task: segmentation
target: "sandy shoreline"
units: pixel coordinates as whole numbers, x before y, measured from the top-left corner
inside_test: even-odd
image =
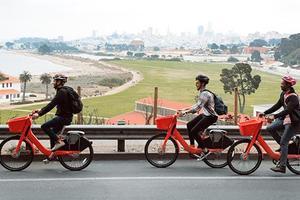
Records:
[[[89,60],[91,59],[77,57],[73,56],[57,55],[42,55],[34,53],[26,52],[14,52],[14,53],[26,56],[28,56],[43,60],[46,60],[55,64],[62,65],[70,68],[73,70],[69,70],[61,72],[54,72],[49,75],[53,75],[57,73],[62,73],[68,77],[87,76],[105,76],[109,77],[109,75],[113,74],[117,74],[132,73],[132,79],[119,87],[109,88],[107,86],[101,96],[110,95],[118,93],[127,89],[132,86],[136,84],[144,78],[141,73],[137,71],[125,68],[101,61]],[[32,105],[39,104],[41,103],[31,103],[33,104],[19,105],[8,105],[0,104],[0,109],[13,109],[19,107],[27,106]],[[40,82],[40,75],[33,75],[32,82]],[[84,88],[84,90],[95,90],[98,88]],[[102,87],[99,85],[98,89]],[[91,95],[90,97],[95,97]]]

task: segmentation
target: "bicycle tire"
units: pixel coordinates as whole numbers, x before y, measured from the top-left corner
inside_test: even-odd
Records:
[[[166,151],[166,148],[168,152],[160,152],[160,149],[165,139],[166,135],[167,134],[162,133],[154,136],[149,139],[146,144],[144,150],[145,156],[149,163],[154,166],[158,168],[165,168],[171,165],[175,162],[177,158],[179,153],[179,149],[175,140],[171,137],[168,139],[167,144],[165,148]],[[169,157],[171,158],[166,161],[168,162],[163,163],[162,159],[166,159]],[[155,140],[156,140],[161,144],[155,144]]]
[[[82,150],[79,154],[63,155],[59,155],[58,158],[59,162],[61,163],[63,167],[72,171],[79,171],[85,168],[92,162],[94,153],[92,145],[90,141],[87,143],[89,144],[87,148],[83,151]],[[73,166],[71,165],[72,163],[75,164],[75,162],[79,163],[79,165],[77,166]],[[89,140],[85,138],[83,138],[86,140]],[[79,157],[80,157],[80,159],[76,159]]]
[[[243,157],[243,153],[245,153],[245,150],[247,146],[251,141],[250,139],[243,139],[236,142],[230,147],[228,152],[227,155],[227,160],[229,168],[234,172],[240,175],[248,175],[252,173],[257,170],[261,163],[262,159],[262,153],[260,149],[256,143],[255,145],[255,142],[250,150],[255,151],[257,152],[250,152],[247,158],[245,160]],[[236,157],[240,164],[242,161],[244,164],[248,161],[250,156],[254,158],[253,161],[255,162],[253,168],[252,166],[249,170],[237,169],[236,164],[233,164],[233,159],[234,161]],[[234,155],[236,154],[235,149],[238,145],[242,146],[238,148],[242,149],[241,154],[236,156]],[[246,166],[244,165],[243,165],[244,167]]]
[[[300,175],[300,158],[296,158],[296,159],[288,159],[287,162],[287,166],[289,170],[295,174]],[[296,164],[292,163],[291,165],[291,161],[294,161],[295,160]],[[297,169],[293,167],[295,165],[299,167]]]
[[[0,147],[0,162],[3,167],[11,171],[19,171],[23,170],[29,166],[32,163],[34,155],[33,150],[30,144],[25,140],[22,141],[20,148],[19,155],[16,157],[12,155],[13,150],[15,149],[21,137],[17,135],[7,138],[1,142]],[[9,165],[9,162],[6,162],[10,160],[12,164],[15,164],[22,163],[21,166],[15,167],[11,165]],[[10,143],[11,141],[11,144],[7,144]]]
[[[221,158],[221,154],[223,153],[219,152],[216,152],[209,155],[209,156],[203,159],[203,162],[209,166],[209,167],[214,168],[223,168],[228,165],[227,159],[223,159],[226,161],[222,162],[224,161],[218,163],[214,161],[219,161],[223,160],[219,158]]]

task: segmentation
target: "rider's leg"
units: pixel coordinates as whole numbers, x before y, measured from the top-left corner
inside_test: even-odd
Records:
[[[298,124],[286,124],[285,127],[284,132],[281,138],[280,145],[281,149],[280,166],[286,166],[288,151],[288,144],[291,139],[296,133],[296,132],[300,127],[300,125]]]
[[[268,126],[266,130],[270,133],[277,143],[280,144],[281,139],[281,135],[280,137],[279,132],[284,130],[283,120],[279,119],[276,119],[272,124]]]
[[[216,116],[205,116],[193,127],[191,132],[194,137],[196,140],[198,144],[198,147],[203,148],[205,148],[205,146],[203,142],[199,133],[200,132],[204,131],[204,130],[217,121],[218,117]]]
[[[187,123],[187,127],[190,143],[190,145],[194,146],[195,144],[194,140],[195,141],[193,134],[192,133],[193,126],[194,128],[198,122],[202,119],[204,115],[202,114],[199,115]]]
[[[57,131],[61,130],[63,128],[64,124],[64,119],[61,117],[59,116],[57,116],[41,125],[42,130],[50,137],[50,142],[51,148],[53,148],[55,144],[58,140],[58,136],[56,135]]]

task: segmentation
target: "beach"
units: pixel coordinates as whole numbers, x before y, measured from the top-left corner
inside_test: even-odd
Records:
[[[65,55],[60,54],[48,55],[40,55],[40,54],[22,51],[16,51],[13,53],[25,56],[32,57],[42,60],[45,60],[58,65],[67,67],[68,70],[63,71],[51,72],[48,73],[52,76],[57,73],[62,73],[68,77],[70,77],[70,83],[72,83],[72,79],[77,79],[76,85],[70,85],[73,87],[81,86],[82,90],[82,98],[89,98],[97,96],[102,96],[115,94],[125,90],[130,87],[136,84],[144,78],[141,73],[137,71],[130,69],[125,68],[101,61],[93,60],[87,58],[83,58],[75,56]],[[94,82],[95,77],[99,77],[100,79],[104,77],[108,78],[111,77],[120,77],[126,75],[127,77],[130,73],[130,80],[126,82],[122,85],[117,87],[110,87],[102,86]],[[30,93],[43,93],[45,86],[41,84],[40,75],[33,75],[30,83],[28,83],[28,88]],[[3,109],[10,109],[21,106],[11,105],[1,105],[0,107]],[[36,86],[40,87],[41,92],[34,92],[30,91],[30,88],[35,88],[32,86]],[[49,85],[50,93],[56,92]],[[29,105],[35,105],[35,103]]]

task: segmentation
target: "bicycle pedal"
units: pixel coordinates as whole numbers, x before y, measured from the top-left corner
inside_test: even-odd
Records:
[[[209,152],[204,154],[205,155],[201,154],[200,156],[198,155],[197,154],[197,158],[198,156],[197,161],[201,161],[207,157],[207,156],[211,154],[210,150]]]

